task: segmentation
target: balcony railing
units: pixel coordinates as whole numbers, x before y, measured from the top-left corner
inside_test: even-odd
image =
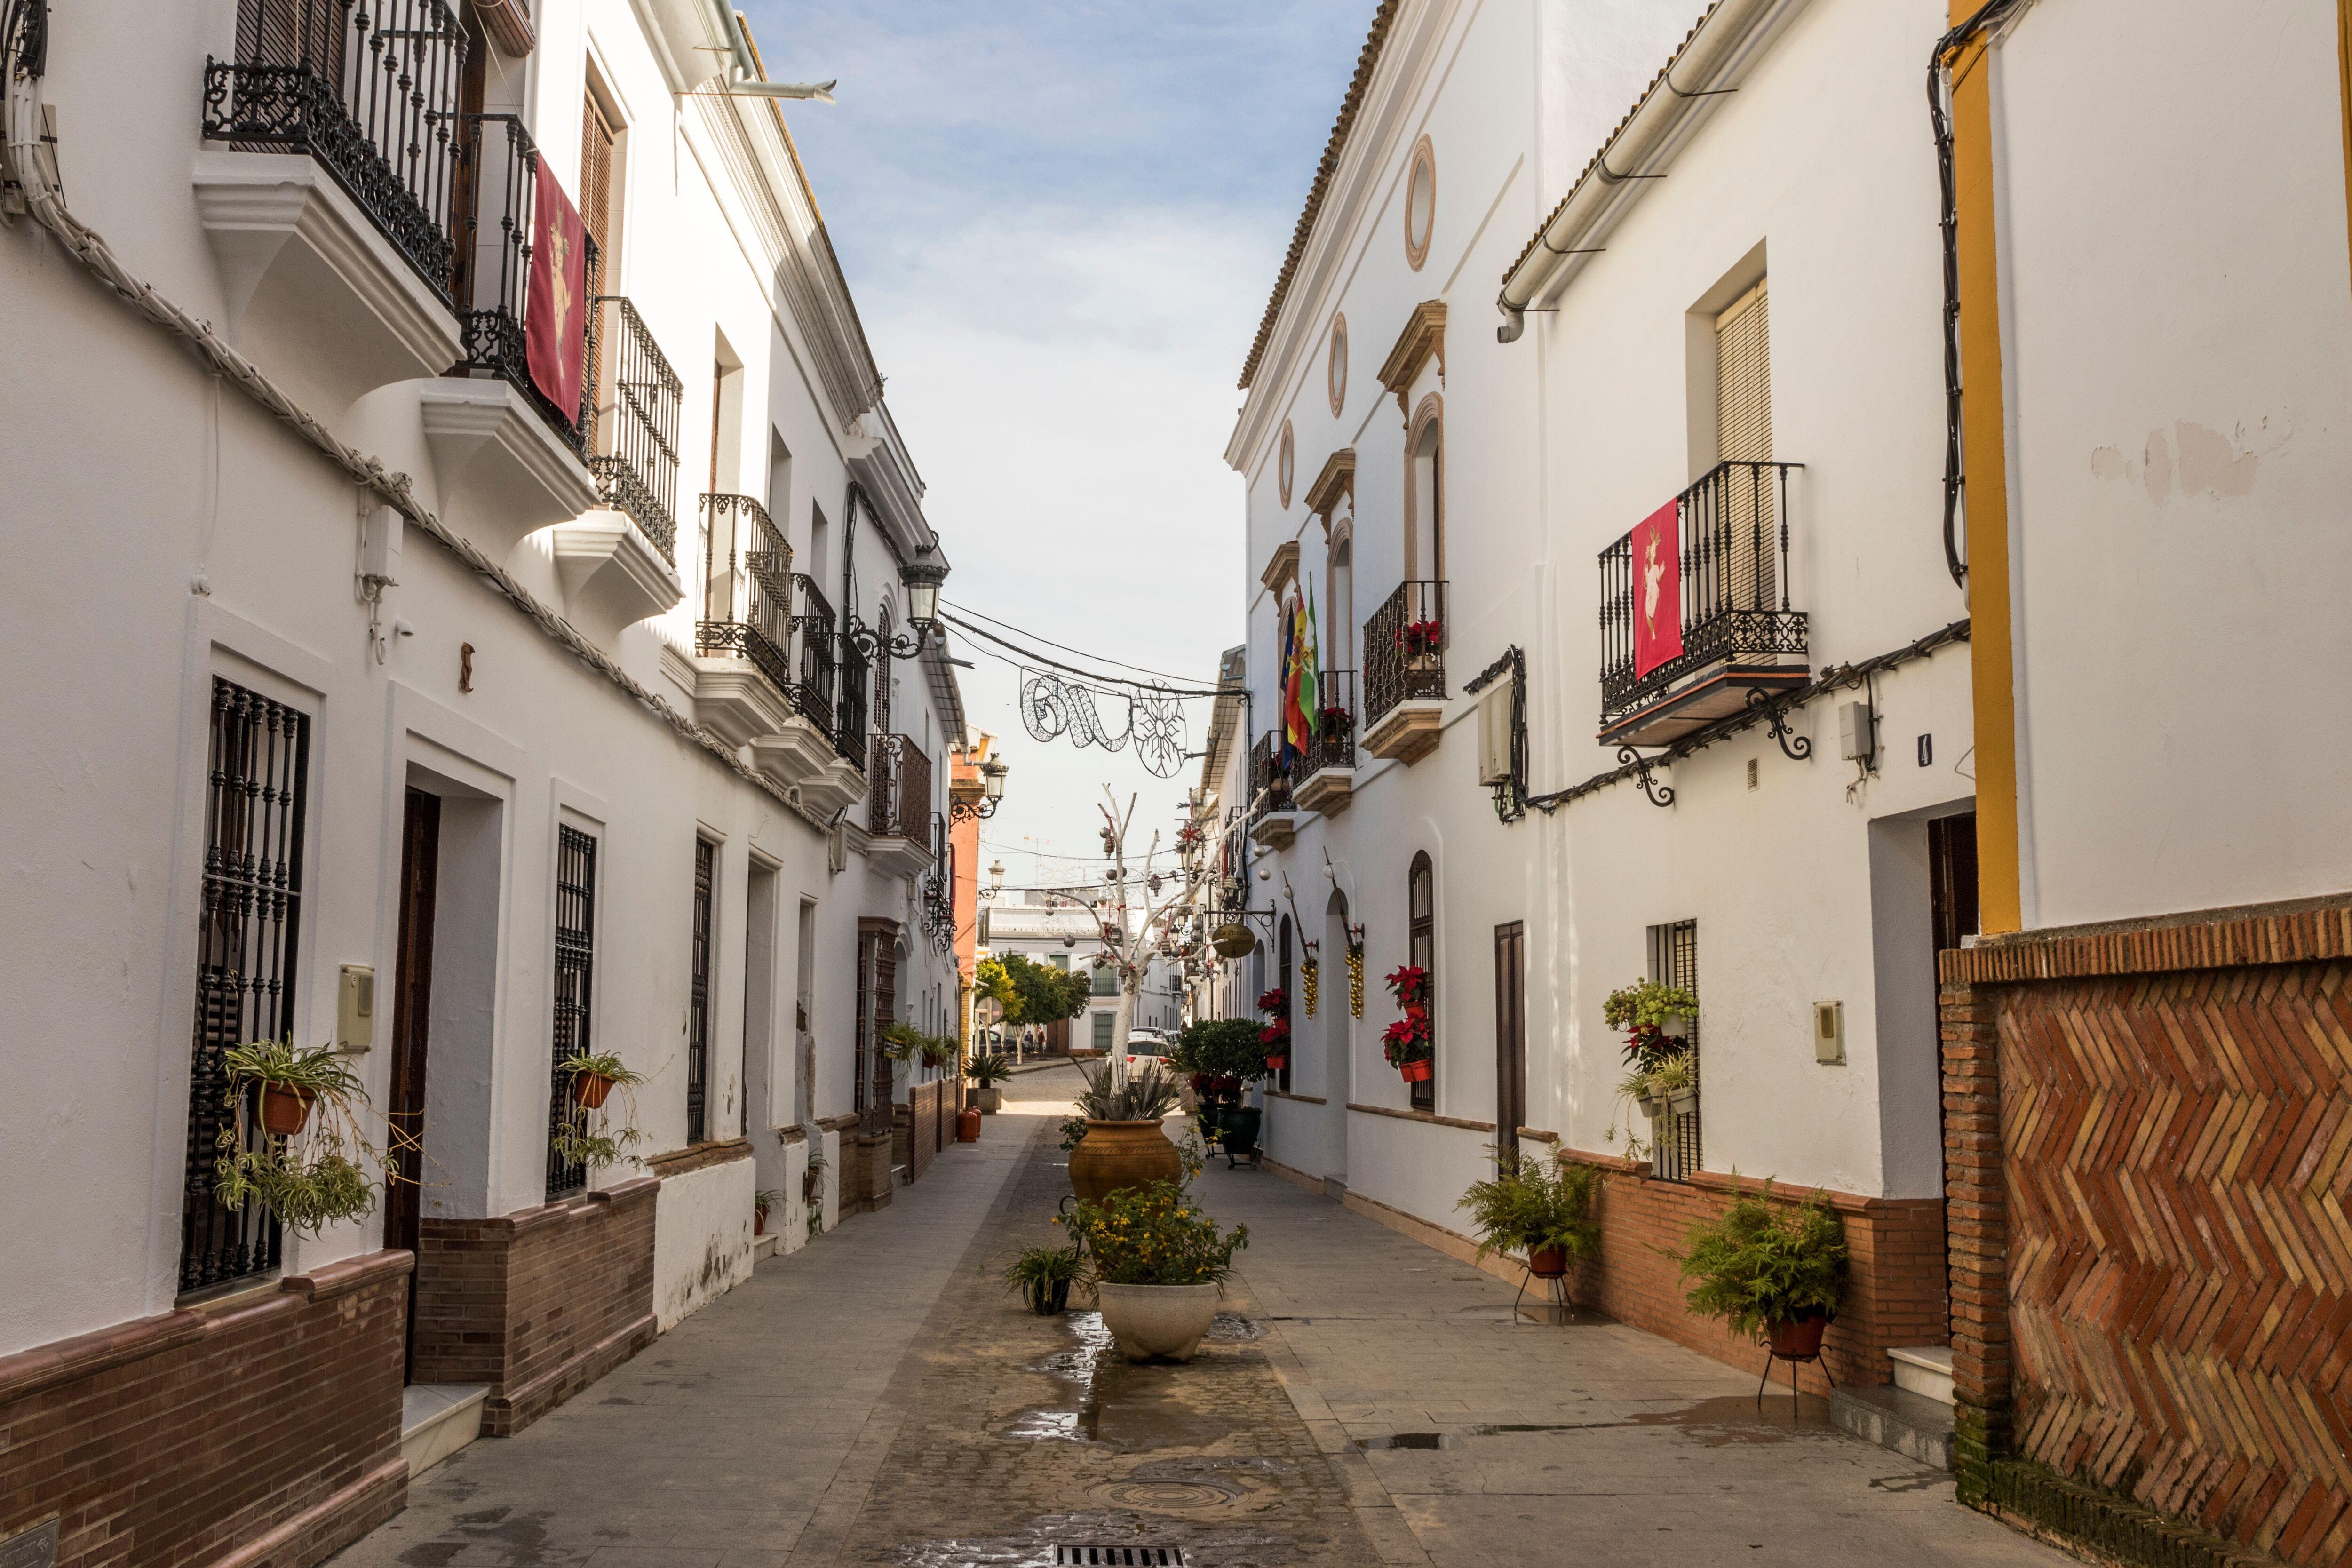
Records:
[[[1247,819],[1252,825],[1271,813],[1295,810],[1291,795],[1293,765],[1284,762],[1274,733],[1262,734],[1253,745],[1248,764],[1251,797]]]
[[[667,560],[675,561],[675,501],[678,456],[677,442],[683,385],[630,300],[620,296],[591,296],[597,333],[608,342],[612,377],[609,399],[600,395],[592,374],[588,401],[594,421],[593,454],[588,463],[606,504],[629,515]],[[591,373],[599,367],[592,354]]]
[[[1363,633],[1364,710],[1358,718],[1368,730],[1404,700],[1444,700],[1446,695],[1443,652],[1445,641],[1445,583],[1434,580],[1411,580],[1402,583],[1364,625]]]
[[[207,59],[203,110],[203,136],[243,150],[306,153],[331,174],[438,297],[450,300],[453,243],[450,232],[460,100],[467,43],[455,6],[446,0],[240,0],[235,63]]]
[[[931,767],[928,755],[908,737],[898,734],[877,734],[872,737],[869,778],[869,831],[877,837],[891,837],[919,840],[926,848],[930,846]]]
[[[756,499],[740,495],[706,494],[702,499],[706,572],[703,613],[697,628],[697,651],[703,654],[735,652],[751,662],[782,696],[793,685],[788,654],[792,583],[790,546]]]
[[[836,750],[841,756],[863,766],[867,762],[868,679],[869,662],[866,655],[845,638],[838,645],[840,652],[839,687],[835,733]]]
[[[1807,616],[1790,608],[1787,507],[1789,475],[1801,464],[1726,460],[1676,498],[1682,654],[1637,676],[1634,644],[1637,592],[1641,590],[1630,532],[1600,553],[1602,730],[1666,694],[1711,665],[1771,665],[1789,657],[1801,661],[1808,651]],[[1744,701],[1745,690],[1726,698]]]
[[[463,356],[454,370],[495,374],[518,390],[566,445],[585,459],[595,389],[593,370],[597,359],[597,311],[586,314],[579,406],[560,409],[541,393],[527,367],[525,329],[540,153],[519,116],[497,114],[464,116],[459,141],[457,220],[451,290],[461,330]],[[583,234],[586,294],[594,298],[601,282],[601,258],[593,238]]]
[[[1319,676],[1317,708],[1308,741],[1297,771],[1302,781],[1328,769],[1353,770],[1356,760],[1357,703],[1357,676],[1354,670],[1325,670]]]
[[[830,736],[834,732],[837,623],[833,608],[809,575],[794,572],[790,578],[791,597],[790,633],[797,651],[793,676],[785,694],[801,715]]]

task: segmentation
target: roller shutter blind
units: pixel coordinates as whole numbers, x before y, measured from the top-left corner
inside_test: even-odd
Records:
[[[1762,279],[1716,317],[1718,461],[1763,464],[1772,459],[1768,284]],[[1722,504],[1717,513],[1733,608],[1767,609],[1777,605],[1777,479],[1770,472],[1736,467],[1724,474]]]

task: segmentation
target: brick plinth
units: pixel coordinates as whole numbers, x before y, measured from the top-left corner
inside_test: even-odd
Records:
[[[490,1384],[480,1428],[486,1436],[510,1436],[650,1343],[657,1330],[652,1306],[656,1178],[641,1177],[610,1188],[494,1219],[425,1219],[420,1226],[414,1377],[418,1383]]]
[[[2344,1210],[2352,1176],[2352,898],[2001,938],[1942,956],[1943,1043],[1962,1498],[2128,1561],[2168,1563],[2201,1536],[2186,1563],[2264,1552],[2297,1563],[2336,1563],[2352,1555],[2352,1223]]]
[[[1765,1357],[1760,1347],[1687,1311],[1677,1265],[1660,1249],[1684,1250],[1691,1226],[1718,1217],[1729,1205],[1733,1179],[1708,1172],[1685,1182],[1664,1182],[1627,1168],[1621,1158],[1564,1150],[1561,1160],[1592,1165],[1601,1173],[1596,1214],[1601,1233],[1600,1258],[1579,1267],[1572,1284],[1577,1302],[1728,1363],[1760,1372]],[[1822,1194],[1844,1228],[1851,1269],[1844,1304],[1824,1338],[1823,1354],[1840,1384],[1877,1384],[1892,1381],[1891,1348],[1942,1344],[1947,1335],[1942,1204],[1938,1200],[1872,1198],[1831,1191]],[[1811,1190],[1750,1181],[1742,1185],[1792,1203],[1806,1198]],[[1812,1393],[1828,1392],[1819,1367],[1799,1366],[1799,1385]]]
[[[407,1469],[401,1456],[402,1353],[409,1253],[391,1250],[366,1255],[204,1308],[173,1311],[0,1358],[0,1539],[59,1515],[59,1568],[310,1568],[400,1510],[406,1499]]]

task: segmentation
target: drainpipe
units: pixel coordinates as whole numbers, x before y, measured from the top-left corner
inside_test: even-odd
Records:
[[[1717,0],[1625,121],[1621,123],[1537,236],[1536,243],[1507,274],[1496,304],[1506,320],[1496,333],[1498,342],[1514,343],[1524,334],[1526,314],[1536,298],[1573,273],[1639,192],[1638,183],[1664,176],[1652,166],[1707,98],[1738,89],[1727,84],[1749,60],[1767,24],[1802,4],[1804,0]]]

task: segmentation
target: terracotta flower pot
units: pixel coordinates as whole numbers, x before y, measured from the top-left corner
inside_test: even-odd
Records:
[[[1561,1278],[1567,1273],[1569,1260],[1565,1248],[1554,1247],[1530,1250],[1528,1256],[1528,1267],[1530,1274],[1537,1278],[1549,1279]]]
[[[606,1075],[589,1072],[577,1072],[572,1079],[571,1092],[575,1102],[588,1110],[602,1109],[616,1081]]]
[[[959,1142],[975,1142],[980,1135],[982,1125],[982,1112],[975,1107],[968,1107],[957,1112],[956,1136]]]
[[[261,1118],[266,1132],[276,1135],[291,1135],[301,1131],[317,1097],[315,1090],[295,1089],[268,1084],[264,1087],[261,1101]]]
[[[1280,1071],[1286,1068],[1287,1058],[1284,1054],[1268,1055],[1265,1059],[1265,1066],[1269,1071]]]
[[[1105,1326],[1113,1333],[1123,1357],[1134,1363],[1158,1355],[1188,1362],[1214,1321],[1220,1289],[1214,1284],[1168,1286],[1101,1284],[1096,1289]]]
[[[765,1225],[768,1210],[764,1207],[754,1207],[754,1237],[765,1235]]]
[[[1433,1076],[1433,1064],[1428,1058],[1405,1062],[1400,1068],[1403,1080],[1409,1083],[1426,1081]]]
[[[1116,1190],[1145,1186],[1157,1181],[1180,1182],[1182,1173],[1181,1157],[1158,1121],[1111,1121],[1088,1120],[1087,1135],[1071,1152],[1068,1170],[1073,1190],[1083,1202],[1098,1203]]]
[[[1776,1321],[1767,1326],[1767,1342],[1772,1354],[1777,1357],[1801,1359],[1816,1355],[1820,1352],[1828,1320],[1825,1316],[1814,1316],[1797,1320]]]

